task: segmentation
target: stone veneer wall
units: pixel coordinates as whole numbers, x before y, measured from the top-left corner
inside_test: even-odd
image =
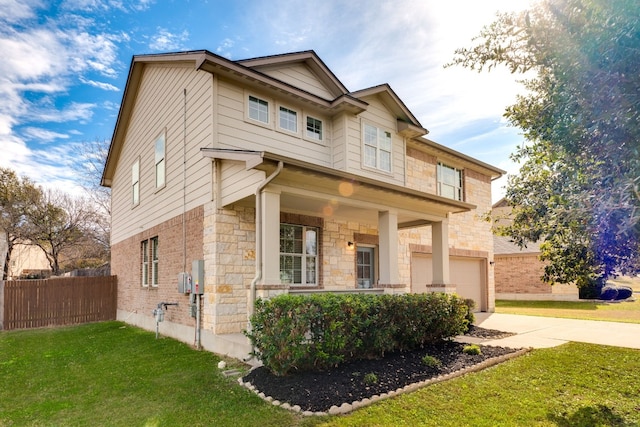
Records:
[[[152,227],[113,245],[111,264],[112,274],[118,275],[118,310],[124,313],[142,315],[152,318],[152,312],[160,302],[179,302],[178,307],[169,307],[165,314],[166,321],[195,326],[195,319],[190,316],[188,296],[178,293],[177,286],[177,275],[184,270],[183,215],[178,216]],[[190,273],[192,260],[203,259],[202,245],[203,237],[203,218],[204,210],[201,206],[186,212],[186,270]],[[141,242],[157,236],[159,245],[158,286],[143,287],[141,283],[142,260],[141,255]]]
[[[468,212],[452,214],[449,219],[449,244],[450,250],[465,250],[487,254],[488,261],[493,260],[493,239],[490,222],[484,221],[483,216],[491,211],[491,181],[489,177],[466,167],[463,172],[465,201],[476,205],[476,209]],[[437,157],[412,149],[407,149],[407,186],[418,190],[436,194],[437,170]],[[418,229],[402,230],[399,235],[399,241],[402,246],[413,244],[431,246],[431,227],[423,227]],[[401,251],[399,266],[401,278],[410,283],[411,250]],[[495,286],[493,268],[489,267],[487,282],[489,312],[494,310]]]

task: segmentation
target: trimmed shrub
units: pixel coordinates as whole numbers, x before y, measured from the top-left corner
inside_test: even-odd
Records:
[[[478,355],[482,354],[481,350],[479,346],[475,344],[471,344],[465,346],[462,351],[466,354],[469,355]]]
[[[284,375],[293,371],[318,370],[328,369],[348,360],[383,357],[386,352],[402,350],[412,350],[464,333],[468,328],[469,307],[460,297],[439,293],[391,295],[373,295],[355,294],[339,295],[327,293],[309,296],[280,295],[269,300],[258,299],[251,320],[251,330],[245,332],[254,347],[253,354],[276,375]]]

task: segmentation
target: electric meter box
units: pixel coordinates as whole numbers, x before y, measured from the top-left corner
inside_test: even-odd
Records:
[[[189,273],[185,272],[182,272],[178,274],[178,292],[184,294],[192,293],[191,292],[191,277]]]
[[[204,260],[195,260],[192,262],[191,283],[191,292],[194,294],[204,294],[204,284],[205,280],[204,273]]]

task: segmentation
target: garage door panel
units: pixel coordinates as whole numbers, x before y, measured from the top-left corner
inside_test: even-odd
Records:
[[[463,298],[473,299],[476,303],[476,310],[484,309],[483,303],[483,295],[486,281],[485,260],[480,258],[454,257],[450,257],[450,279],[451,283],[456,285],[456,293]],[[431,255],[425,254],[412,254],[411,275],[411,288],[413,293],[423,293],[428,292],[426,285],[432,283],[433,276],[432,269],[432,259]]]

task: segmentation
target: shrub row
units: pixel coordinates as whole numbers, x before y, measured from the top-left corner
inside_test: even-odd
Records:
[[[349,360],[382,357],[386,352],[416,349],[464,333],[473,317],[466,302],[457,296],[440,293],[389,295],[372,295],[356,294],[340,295],[327,293],[310,296],[281,295],[269,300],[258,299],[251,320],[251,330],[245,332],[254,347],[253,354],[276,375],[285,375],[292,371],[323,370]]]

